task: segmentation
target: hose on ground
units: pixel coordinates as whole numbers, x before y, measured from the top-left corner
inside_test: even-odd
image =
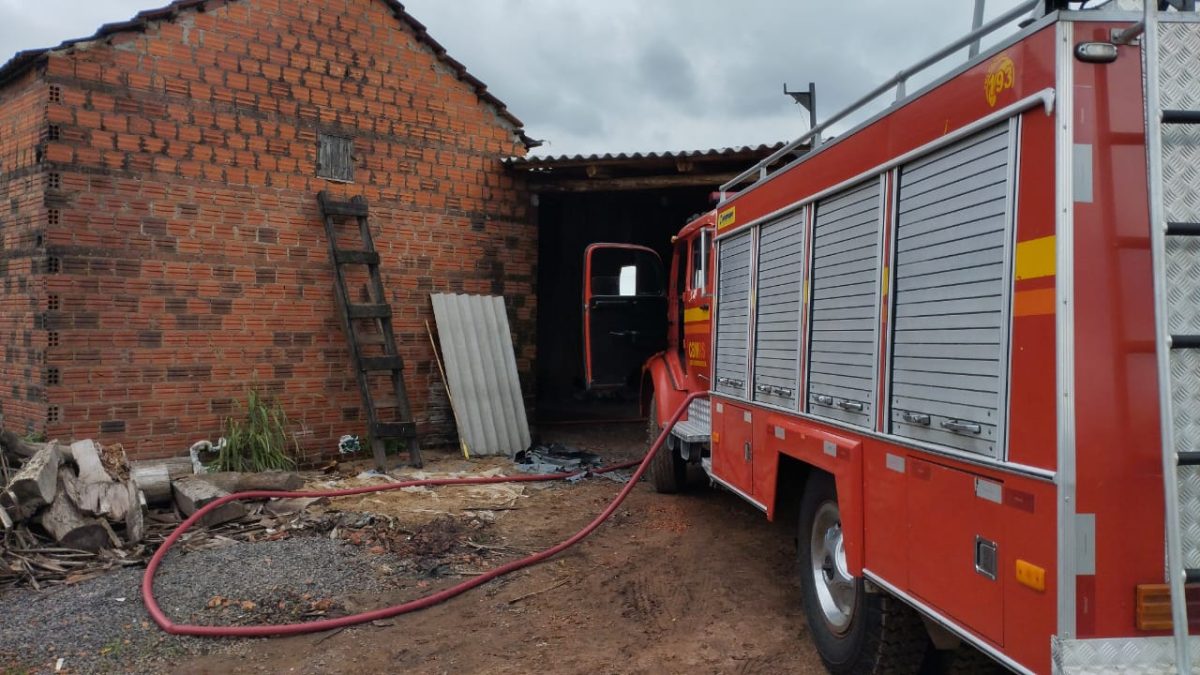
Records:
[[[144,573],[141,589],[143,601],[148,612],[157,625],[169,634],[208,637],[258,637],[292,635],[326,631],[393,617],[433,606],[506,574],[545,561],[584,539],[612,515],[635,487],[666,440],[670,431],[693,400],[707,394],[694,392],[685,399],[667,422],[642,460],[589,472],[602,473],[637,466],[636,471],[610,504],[590,523],[567,539],[547,549],[497,567],[487,572],[426,596],[397,605],[337,618],[290,624],[231,626],[210,626],[174,623],[162,610],[154,596],[154,578],[166,554],[187,530],[209,513],[229,502],[245,499],[324,497],[340,497],[387,491],[419,486],[474,485],[514,482],[534,482],[568,479],[589,473],[582,472],[512,476],[428,479],[341,490],[288,492],[274,491],[250,491],[227,495],[205,505],[182,522],[164,541],[151,558]]]

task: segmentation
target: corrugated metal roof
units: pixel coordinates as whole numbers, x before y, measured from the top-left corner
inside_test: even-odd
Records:
[[[176,0],[168,5],[160,8],[141,11],[130,20],[104,24],[91,36],[67,40],[56,47],[20,51],[0,68],[0,87],[23,74],[27,69],[38,62],[50,52],[71,47],[76,44],[103,39],[115,34],[131,31],[144,31],[152,21],[173,20],[182,12],[189,10],[204,11],[212,0]],[[469,73],[463,64],[449,56],[445,48],[427,33],[426,26],[409,14],[401,3],[395,0],[381,0],[391,9],[395,17],[409,25],[413,30],[417,39],[431,49],[440,61],[455,71],[459,79],[472,87],[481,100],[497,110],[499,115],[520,129],[524,126],[520,119],[508,111],[506,104],[487,91],[487,85]],[[527,147],[536,147],[540,143],[520,133]],[[234,2],[238,0],[218,0],[222,2]]]
[[[446,366],[446,375],[460,427],[458,431],[465,439],[472,455],[513,455],[530,447],[531,438],[517,370],[512,340],[503,297],[453,294],[431,294],[440,343]]]
[[[716,159],[748,154],[768,154],[781,148],[786,144],[782,141],[774,144],[761,144],[757,146],[747,146],[705,149],[701,150],[656,152],[612,153],[585,155],[579,154],[572,155],[566,154],[561,155],[529,156],[521,158],[513,158],[507,161],[512,167],[531,168],[541,165],[560,164],[567,162],[589,162],[693,159],[704,158]]]

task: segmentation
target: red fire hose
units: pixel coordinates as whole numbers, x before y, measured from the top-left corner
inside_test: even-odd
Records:
[[[169,634],[214,637],[257,637],[300,634],[325,631],[388,618],[433,606],[506,574],[541,562],[580,542],[612,515],[634,488],[665,441],[670,430],[682,415],[692,400],[706,394],[693,392],[676,410],[642,460],[598,470],[590,473],[603,473],[637,465],[637,469],[612,502],[591,522],[569,538],[552,547],[504,565],[445,589],[399,605],[341,617],[302,623],[244,626],[208,626],[174,623],[164,613],[154,597],[154,577],[166,553],[188,529],[208,513],[231,501],[246,499],[316,497],[338,497],[394,490],[415,486],[470,485],[558,480],[578,476],[588,472],[573,472],[533,475],[415,480],[385,485],[330,491],[306,492],[254,491],[231,494],[207,504],[181,523],[166,539],[151,558],[143,577],[141,590],[144,603],[153,620]]]

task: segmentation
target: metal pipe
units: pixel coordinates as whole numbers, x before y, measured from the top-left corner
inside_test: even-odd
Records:
[[[995,31],[1038,6],[1042,0],[1028,0],[955,41],[914,65],[902,71],[873,89],[869,93],[835,114],[800,137],[788,143],[754,166],[722,185],[720,189],[723,197],[731,188],[760,173],[765,178],[769,166],[793,152],[811,138],[874,100],[886,92],[933,64],[941,60],[965,46]]]
[[[986,0],[975,0],[974,12],[972,23],[972,32],[979,30],[982,25],[983,21]],[[981,39],[976,39],[970,46],[968,54],[968,58],[974,58],[979,55]]]
[[[1119,32],[1114,31],[1112,38],[1114,44],[1126,45],[1130,44],[1145,31],[1145,21],[1132,24],[1132,25]]]

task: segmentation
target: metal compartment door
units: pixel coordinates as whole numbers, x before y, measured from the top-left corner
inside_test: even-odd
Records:
[[[750,230],[722,240],[719,245],[718,292],[717,302],[715,380],[714,387],[716,391],[743,399],[747,398],[748,363],[747,358],[750,322],[752,266],[752,234]]]
[[[891,429],[896,435],[995,457],[1000,455],[1001,415],[1006,379],[1008,276],[1011,130],[1007,122],[901,167],[898,197],[891,403]]]
[[[762,226],[759,233],[754,363],[754,400],[793,409],[797,408],[800,342],[800,316],[802,297],[802,281],[805,265],[804,248],[806,209],[802,209],[773,222]]]
[[[812,414],[868,427],[874,422],[878,326],[879,253],[882,209],[880,179],[874,178],[819,202],[815,214],[813,248],[811,327],[808,379],[808,407]]]
[[[754,437],[753,410],[718,401],[717,405],[722,407],[721,420],[720,442],[714,445],[712,457],[712,468],[714,476],[747,496],[753,496],[753,445]]]
[[[932,606],[999,645],[1004,643],[1004,584],[1014,564],[1003,545],[1003,527],[1002,484],[909,456],[907,481],[909,589]]]

